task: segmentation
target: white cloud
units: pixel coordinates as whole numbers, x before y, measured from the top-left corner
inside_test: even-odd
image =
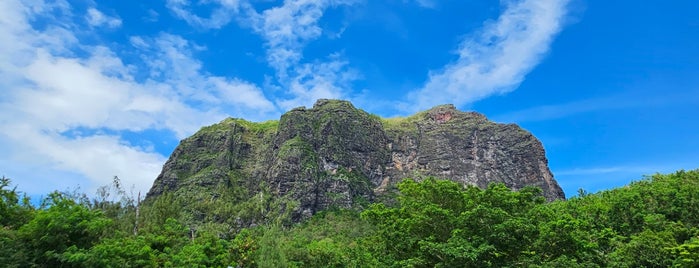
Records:
[[[169,10],[174,13],[174,15],[185,21],[192,26],[199,27],[206,29],[217,29],[229,24],[238,12],[241,4],[239,0],[217,0],[201,2],[199,0],[197,4],[208,3],[217,5],[217,7],[213,8],[208,16],[201,16],[191,12],[189,9],[192,1],[186,0],[167,0],[166,5]]]
[[[142,18],[143,21],[150,22],[157,22],[159,19],[160,14],[154,10],[153,9],[149,9],[147,12],[147,15]]]
[[[252,11],[250,19],[254,31],[261,35],[267,41],[267,59],[270,65],[275,68],[282,78],[286,78],[286,73],[288,69],[294,67],[302,58],[302,48],[310,41],[319,37],[323,30],[318,26],[318,22],[322,16],[324,10],[329,5],[329,1],[317,0],[286,0],[283,5],[265,10],[260,15]]]
[[[323,98],[334,99],[340,99],[344,97],[344,91],[350,87],[350,83],[358,78],[358,73],[348,67],[348,62],[339,59],[337,55],[333,55],[328,61],[301,65],[296,68],[296,75],[290,80],[288,92],[292,97],[288,99],[279,100],[278,103],[281,108],[286,110],[302,106],[310,106],[315,100]]]
[[[507,0],[504,11],[496,21],[487,23],[479,34],[463,40],[458,51],[458,60],[445,66],[442,70],[430,72],[428,80],[422,88],[407,95],[410,103],[406,110],[415,110],[424,109],[437,104],[450,103],[461,105],[473,102],[494,94],[506,93],[517,87],[548,51],[553,38],[561,29],[566,12],[568,0]]]
[[[212,75],[201,69],[201,63],[193,57],[193,52],[203,49],[178,36],[162,34],[154,38],[133,37],[130,42],[141,51],[145,60],[154,64],[141,67],[124,64],[116,52],[107,47],[82,44],[73,34],[76,24],[67,16],[44,30],[34,29],[29,21],[54,7],[38,4],[29,7],[21,1],[10,0],[0,2],[0,37],[7,41],[0,44],[0,88],[4,88],[0,101],[0,144],[5,150],[13,153],[13,157],[3,157],[0,170],[20,170],[35,167],[39,163],[58,173],[75,173],[92,183],[85,189],[89,194],[98,186],[108,184],[113,176],[118,175],[126,185],[136,185],[136,190],[145,192],[159,172],[166,157],[151,150],[131,144],[119,136],[121,131],[166,130],[175,133],[178,138],[186,137],[202,126],[219,121],[230,113],[255,119],[276,112],[276,108],[255,85],[239,79]],[[26,181],[16,177],[18,184],[45,185],[53,185],[52,189],[65,189],[64,185],[50,176]],[[138,81],[133,76],[144,70],[150,75]],[[76,57],[72,51],[77,48],[88,56]],[[75,129],[91,130],[79,135],[66,135],[62,133],[81,133]]]
[[[77,37],[103,27],[118,27],[122,21],[91,8],[84,18],[91,27],[85,31],[72,18],[84,19],[70,14],[70,6],[64,1],[36,1],[0,0],[0,46],[0,108],[0,145],[19,157],[1,157],[0,169],[35,166],[44,163],[53,170],[74,172],[94,183],[91,187],[107,184],[115,174],[127,184],[134,184],[144,192],[160,170],[165,157],[146,148],[131,144],[119,135],[125,131],[162,130],[173,132],[179,138],[186,137],[203,125],[214,123],[231,114],[255,120],[278,114],[277,106],[285,109],[312,104],[317,98],[346,98],[354,80],[361,78],[340,52],[321,59],[304,58],[303,50],[308,44],[325,35],[319,23],[328,8],[352,4],[356,1],[287,0],[281,5],[258,12],[243,0],[221,0],[207,1],[167,0],[167,6],[172,13],[192,25],[206,29],[221,28],[235,19],[261,36],[265,43],[268,64],[275,70],[276,76],[269,86],[284,89],[274,102],[269,100],[260,87],[244,80],[208,73],[194,55],[205,48],[175,34],[162,33],[155,36],[131,36],[129,42],[144,64],[129,65],[121,59],[119,53],[106,46],[84,44]],[[477,38],[466,40],[461,44],[459,60],[432,74],[425,87],[411,95],[416,107],[447,101],[463,103],[514,88],[547,50],[552,37],[559,30],[565,4],[554,0],[511,1],[499,20],[488,24]],[[50,17],[52,24],[37,30],[29,23],[39,16]],[[47,177],[31,183],[47,185],[60,185],[60,181]],[[208,14],[193,13],[210,8]]]
[[[87,10],[86,19],[90,26],[95,27],[106,26],[110,28],[115,28],[119,27],[123,23],[121,19],[115,17],[111,17],[106,15],[100,11],[94,8],[90,8]]]
[[[228,78],[206,74],[202,69],[202,64],[191,55],[192,50],[202,49],[179,36],[168,34],[162,34],[151,41],[152,45],[146,47],[143,60],[150,65],[151,77],[161,79],[177,93],[182,100],[195,101],[215,107],[222,107],[232,109],[236,109],[240,112],[253,110],[258,111],[260,115],[275,111],[277,107],[265,97],[260,88],[253,84],[236,78]],[[138,42],[138,38],[132,38],[132,42]]]
[[[192,2],[185,0],[168,0],[167,6],[176,16],[194,26],[207,29],[220,28],[232,21],[233,17],[237,16],[238,22],[245,27],[250,27],[253,31],[261,36],[265,41],[267,63],[276,71],[275,80],[267,83],[276,84],[271,87],[284,89],[285,98],[279,99],[276,103],[282,108],[290,108],[311,104],[318,98],[343,98],[350,89],[349,82],[357,78],[356,72],[347,66],[347,61],[342,59],[338,53],[329,55],[328,61],[304,61],[303,49],[309,43],[322,36],[323,30],[318,24],[327,8],[353,4],[358,1],[352,0],[286,0],[280,5],[263,10],[259,12],[247,1],[229,0],[222,0],[206,2],[209,6],[210,16],[202,16],[192,13]],[[134,46],[139,46],[139,40],[130,40]]]
[[[130,44],[136,48],[141,49],[148,49],[149,47],[149,45],[142,37],[138,36],[133,36],[129,38],[129,40]]]
[[[276,70],[277,80],[287,91],[288,98],[279,100],[279,106],[286,109],[301,106],[307,106],[313,103],[317,98],[344,98],[350,89],[350,82],[358,78],[357,72],[347,66],[348,62],[342,58],[340,53],[329,55],[327,61],[315,61],[308,63],[303,63],[303,48],[310,42],[322,36],[323,30],[318,24],[325,10],[329,7],[354,4],[356,1],[291,0],[286,0],[283,5],[271,8],[259,13],[253,10],[247,11],[249,23],[255,32],[261,35],[266,42],[268,64]]]
[[[88,180],[83,182],[84,190],[93,190],[100,185],[107,185],[113,176],[119,176],[124,184],[129,187],[134,186],[135,190],[145,193],[151,186],[153,180],[158,174],[165,160],[162,155],[124,143],[118,136],[96,135],[73,138],[67,138],[54,132],[48,133],[37,130],[35,126],[23,124],[7,125],[14,131],[3,132],[13,141],[30,141],[23,144],[24,155],[40,159],[44,159],[49,167],[58,170],[68,170],[85,176]],[[54,190],[62,190],[75,187],[78,185],[66,185],[61,182],[52,181],[52,177],[38,179],[45,184],[52,185]],[[15,178],[20,185],[24,183],[23,178]],[[34,180],[26,184],[38,184]],[[92,195],[95,192],[87,192]]]

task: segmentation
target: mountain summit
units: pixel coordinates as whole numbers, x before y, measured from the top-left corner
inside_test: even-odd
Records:
[[[392,191],[394,184],[405,178],[419,179],[428,175],[482,187],[497,181],[515,190],[528,186],[540,187],[548,200],[563,199],[564,195],[549,169],[542,144],[530,133],[513,124],[501,124],[488,121],[486,117],[478,113],[458,111],[453,105],[441,105],[408,117],[383,119],[356,108],[348,101],[321,99],[311,108],[296,108],[282,115],[280,120],[257,123],[228,118],[217,124],[203,128],[192,136],[181,141],[168,160],[147,195],[147,201],[154,200],[165,194],[172,194],[182,205],[194,221],[235,219],[234,224],[242,227],[258,224],[268,219],[268,213],[286,214],[294,222],[327,208],[336,207],[345,208],[363,206]],[[204,206],[227,207],[215,211]]]

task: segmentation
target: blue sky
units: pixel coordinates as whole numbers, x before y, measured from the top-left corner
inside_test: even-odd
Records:
[[[406,115],[444,103],[453,103],[460,109],[481,112],[493,121],[519,124],[543,141],[553,174],[569,197],[581,188],[591,192],[621,186],[650,173],[699,168],[699,35],[699,3],[692,1],[503,0],[499,1],[411,0],[370,1],[366,0],[197,0],[124,1],[4,0],[0,2],[0,119],[0,174],[14,179],[20,190],[36,197],[54,190],[79,189],[92,195],[97,187],[109,184],[115,174],[135,191],[146,192],[179,140],[229,116],[258,121],[274,119],[290,108],[312,105],[318,98],[349,99],[358,107],[385,117]]]

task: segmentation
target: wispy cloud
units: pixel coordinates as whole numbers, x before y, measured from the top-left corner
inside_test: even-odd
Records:
[[[603,110],[631,108],[640,106],[645,104],[638,101],[634,102],[630,99],[613,97],[614,98],[605,98],[584,100],[560,104],[545,105],[536,107],[529,108],[500,115],[493,116],[493,120],[501,122],[517,122],[519,123],[552,120],[566,117],[578,114]]]
[[[111,17],[106,15],[100,11],[95,8],[89,8],[86,15],[86,19],[89,25],[95,27],[106,26],[110,28],[116,28],[122,25],[122,20],[116,17]]]
[[[0,87],[4,88],[0,102],[0,147],[12,152],[22,152],[10,157],[4,157],[0,169],[5,170],[21,165],[30,166],[23,159],[46,164],[49,169],[76,172],[93,184],[86,185],[88,191],[107,183],[116,174],[128,185],[134,184],[137,190],[146,191],[160,170],[165,157],[150,149],[131,144],[120,136],[121,131],[167,130],[180,138],[188,136],[202,126],[223,119],[228,113],[251,118],[266,118],[268,113],[276,113],[276,109],[257,86],[237,78],[214,76],[202,70],[201,63],[192,56],[202,48],[178,36],[164,33],[154,37],[132,37],[131,42],[141,54],[146,65],[130,65],[123,62],[117,52],[105,46],[83,44],[73,35],[74,31],[82,31],[70,16],[61,17],[69,7],[32,2],[32,7],[22,1],[9,0],[0,2],[0,36],[5,42],[0,43]],[[35,185],[45,192],[56,188],[60,183],[50,176],[17,183]],[[53,16],[57,23],[45,28],[35,28],[31,23],[37,16]],[[94,129],[94,133],[74,136],[62,135],[74,129]],[[147,74],[137,79],[136,74]]]
[[[629,166],[610,166],[608,167],[598,167],[582,168],[578,168],[556,171],[552,172],[557,176],[567,176],[590,175],[594,175],[614,173],[637,173],[641,174],[649,172],[655,172],[658,170],[651,168],[647,167]]]
[[[148,22],[156,22],[159,20],[160,14],[154,10],[153,9],[149,9],[146,16],[142,17],[142,20]]]
[[[118,175],[128,187],[134,186],[134,190],[144,192],[148,190],[152,183],[153,178],[157,175],[165,160],[165,156],[125,143],[119,136],[95,135],[73,138],[67,138],[56,133],[37,130],[35,126],[29,125],[14,124],[8,126],[14,130],[1,133],[10,137],[9,141],[20,144],[13,145],[0,143],[5,148],[21,151],[20,156],[32,158],[31,163],[44,163],[39,169],[56,170],[49,173],[44,177],[15,178],[22,188],[37,193],[45,193],[52,190],[62,190],[79,186],[66,184],[65,179],[55,175],[65,171],[74,172],[87,179],[82,182],[88,194],[92,194],[96,186],[108,184],[111,177]],[[20,159],[16,156],[5,160],[15,164]]]
[[[217,29],[229,24],[239,11],[241,2],[237,0],[224,0],[202,1],[176,0],[167,0],[166,5],[169,10],[174,13],[175,16],[185,21],[192,26],[208,29]],[[203,5],[201,4],[208,4],[214,6],[208,15],[204,16],[193,13],[191,6]]]
[[[274,104],[265,97],[260,88],[253,84],[237,78],[231,78],[211,75],[202,70],[202,63],[193,57],[192,52],[204,48],[193,44],[179,36],[162,33],[154,38],[135,37],[131,38],[131,43],[141,50],[143,62],[147,62],[151,81],[159,81],[161,86],[166,86],[178,95],[177,98],[191,105],[204,104],[208,107],[212,107],[232,111],[238,114],[245,112],[250,115],[250,111],[257,111],[257,117],[276,110]]]
[[[345,98],[351,89],[350,82],[358,77],[357,72],[349,67],[348,61],[342,58],[342,53],[334,53],[324,58],[309,59],[304,57],[303,49],[311,42],[323,36],[323,29],[319,26],[319,22],[328,8],[356,4],[358,0],[285,0],[282,4],[258,11],[249,1],[223,0],[206,2],[210,5],[204,9],[210,12],[210,16],[202,16],[192,13],[193,4],[186,0],[167,0],[167,7],[179,18],[193,26],[208,29],[220,28],[230,23],[235,19],[241,26],[248,28],[263,38],[266,52],[266,63],[275,70],[274,78],[267,81],[267,86],[277,89],[282,88],[282,97],[277,98],[276,105],[283,109],[287,109],[312,104],[317,98]],[[336,38],[343,30],[327,38]]]
[[[694,105],[699,104],[699,98],[696,90],[679,93],[664,93],[659,94],[651,92],[637,92],[633,91],[625,94],[616,94],[611,96],[574,101],[566,103],[545,105],[528,108],[493,116],[492,119],[499,122],[515,122],[519,123],[543,121],[559,119],[581,114],[600,111],[610,110],[633,109],[644,109],[655,108],[678,105]],[[638,94],[647,94],[646,98],[639,98]]]
[[[691,169],[696,168],[695,162],[689,161],[679,161],[681,162],[639,163],[628,163],[616,165],[602,166],[579,167],[568,169],[556,169],[552,170],[554,176],[568,197],[575,195],[579,189],[583,189],[592,193],[624,186],[629,184],[629,182],[643,179],[647,175],[652,175],[657,173],[664,174],[683,169]]]
[[[486,23],[481,32],[463,40],[458,50],[458,59],[439,70],[431,72],[425,86],[407,95],[410,103],[405,105],[405,110],[418,110],[442,103],[453,103],[459,105],[471,103],[491,95],[506,93],[517,87],[548,51],[554,36],[560,31],[566,15],[567,0],[506,0],[504,11],[496,21]]]
[[[286,0],[283,5],[264,10],[261,14],[251,10],[249,20],[254,31],[261,35],[266,40],[267,54],[267,60],[272,67],[276,69],[281,79],[287,79],[287,70],[297,65],[302,58],[302,49],[308,42],[321,36],[322,30],[318,25],[318,22],[322,16],[325,9],[328,5],[328,1],[317,0]]]
[[[34,1],[0,0],[0,70],[0,110],[0,147],[12,152],[12,156],[0,156],[0,170],[27,164],[26,159],[55,171],[75,172],[92,182],[87,190],[107,183],[115,174],[141,191],[147,190],[166,158],[150,148],[132,144],[122,137],[122,133],[153,130],[172,133],[174,138],[185,138],[203,125],[214,123],[230,114],[254,120],[278,115],[279,110],[310,104],[319,98],[347,98],[352,96],[354,82],[362,77],[340,51],[312,58],[303,53],[308,44],[329,35],[320,26],[327,9],[345,7],[360,2],[351,0],[285,0],[281,4],[262,10],[253,8],[251,2],[243,0],[219,0],[207,1],[167,0],[166,5],[172,15],[199,29],[219,29],[234,21],[262,37],[267,63],[275,72],[262,87],[239,78],[208,73],[195,55],[207,47],[170,33],[130,37],[129,54],[139,56],[141,61],[129,62],[120,48],[83,42],[95,29],[120,27],[119,13],[108,15],[92,6],[83,14],[76,14],[66,1]],[[497,21],[487,23],[482,32],[461,43],[458,60],[433,73],[423,88],[410,94],[412,109],[418,109],[433,103],[449,102],[464,103],[492,94],[513,89],[547,51],[552,38],[558,31],[565,12],[565,1],[545,0],[506,1],[505,11]],[[52,177],[38,178],[30,183],[52,190],[57,183]],[[35,27],[36,18],[48,18],[49,24]],[[90,130],[78,135],[71,135],[77,128]],[[434,1],[416,1],[428,8]]]
[[[348,67],[348,62],[341,59],[339,55],[331,55],[327,61],[304,64],[295,67],[294,76],[288,80],[288,95],[292,97],[278,100],[278,104],[281,108],[286,110],[301,106],[308,106],[317,99],[326,98],[343,98],[346,91],[351,87],[351,83],[359,78],[359,74]]]
[[[286,0],[282,5],[265,10],[260,13],[253,10],[247,10],[249,24],[255,32],[262,36],[266,43],[267,62],[276,72],[276,81],[285,89],[286,97],[280,99],[276,102],[283,110],[299,106],[309,105],[319,98],[344,98],[351,89],[351,82],[359,77],[356,71],[349,67],[347,60],[343,59],[341,53],[334,53],[323,59],[317,59],[304,62],[303,49],[308,43],[322,36],[324,30],[317,24],[327,8],[353,4],[358,1],[346,0],[325,1],[321,0]]]

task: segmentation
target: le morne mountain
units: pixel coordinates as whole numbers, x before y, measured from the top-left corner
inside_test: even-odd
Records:
[[[236,228],[259,224],[269,216],[266,207],[258,213],[250,211],[212,211],[209,207],[221,202],[238,204],[268,196],[275,204],[273,213],[288,214],[293,222],[307,218],[320,211],[330,208],[360,208],[393,192],[396,184],[405,178],[418,179],[429,176],[451,180],[463,184],[486,188],[489,184],[499,182],[514,190],[529,186],[540,187],[547,200],[564,199],[564,194],[550,172],[542,145],[533,135],[514,124],[501,124],[490,122],[481,113],[457,111],[453,105],[442,105],[408,117],[384,119],[356,108],[348,101],[321,99],[310,109],[303,107],[294,109],[281,116],[281,120],[254,123],[239,119],[226,119],[217,124],[206,127],[180,143],[164,166],[147,195],[147,201],[152,201],[169,192],[179,202],[195,222],[232,220]]]
[[[477,113],[459,111],[447,104],[404,118],[383,119],[358,109],[346,101],[320,100],[311,108],[294,108],[277,121],[254,123],[239,119],[228,119],[203,129],[181,142],[163,168],[144,201],[125,190],[117,176],[112,184],[100,187],[94,199],[77,192],[52,192],[36,206],[4,177],[0,178],[0,267],[699,267],[699,170],[652,175],[620,188],[590,194],[582,190],[567,201],[549,170],[542,145],[533,135],[515,125],[494,123]]]

